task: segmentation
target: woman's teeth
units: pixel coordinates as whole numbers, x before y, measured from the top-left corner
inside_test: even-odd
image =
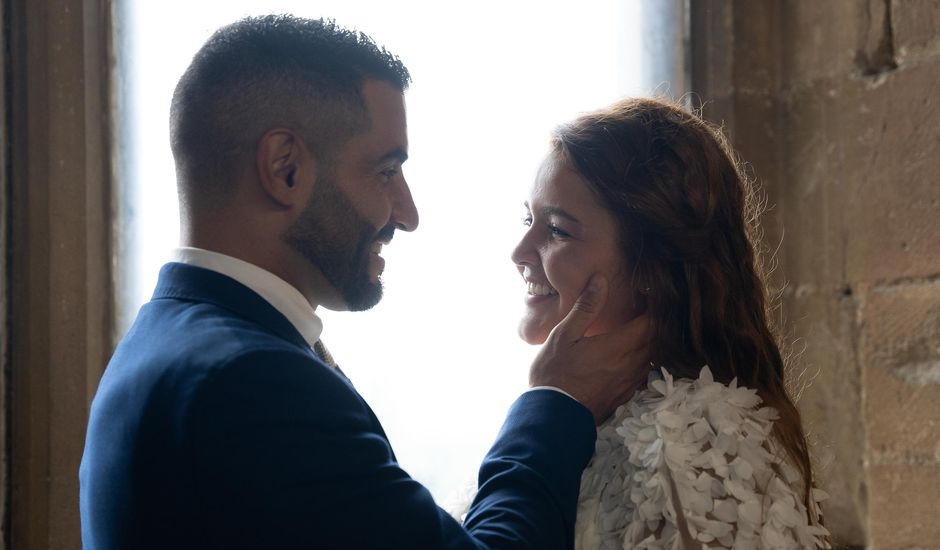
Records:
[[[549,286],[535,283],[529,282],[527,286],[528,292],[531,295],[541,296],[550,295],[557,295],[557,291]]]
[[[372,244],[371,252],[375,254],[380,254],[383,246],[383,243],[377,241]]]

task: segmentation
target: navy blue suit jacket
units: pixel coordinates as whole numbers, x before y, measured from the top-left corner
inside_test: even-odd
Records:
[[[581,473],[592,453],[595,434],[592,416],[584,407],[554,391],[534,391],[523,394],[513,406],[499,436],[480,469],[480,488],[463,527],[436,506],[429,492],[400,469],[378,419],[346,378],[320,361],[288,320],[260,296],[229,277],[193,266],[173,263],[164,266],[152,301],[145,305],[106,369],[92,407],[80,473],[82,537],[85,550],[247,548],[432,549],[534,548],[541,550],[572,547],[576,503]]]

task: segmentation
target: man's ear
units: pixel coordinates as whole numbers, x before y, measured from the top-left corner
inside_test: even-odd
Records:
[[[287,207],[306,202],[306,183],[314,181],[315,162],[298,135],[290,129],[276,128],[265,133],[259,141],[257,149],[256,162],[260,184],[268,196],[278,204]]]

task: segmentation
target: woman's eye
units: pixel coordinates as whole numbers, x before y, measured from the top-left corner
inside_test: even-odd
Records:
[[[552,235],[558,237],[566,238],[571,236],[570,234],[563,230],[553,223],[548,223],[548,227]]]
[[[530,216],[524,216],[522,219],[522,224],[527,227],[531,226],[532,224],[532,217]]]

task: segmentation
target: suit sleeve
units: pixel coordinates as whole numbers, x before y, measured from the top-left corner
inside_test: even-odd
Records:
[[[435,504],[429,492],[400,468],[375,417],[355,390],[336,373],[300,353],[261,351],[243,354],[207,378],[195,396],[186,417],[182,449],[193,469],[186,474],[191,487],[206,547],[247,548],[270,547],[289,548],[438,549],[537,548],[541,550],[572,548],[574,516],[581,472],[592,454],[595,435],[592,417],[581,405],[556,392],[534,391],[519,397],[480,471],[480,488],[463,527]]]

